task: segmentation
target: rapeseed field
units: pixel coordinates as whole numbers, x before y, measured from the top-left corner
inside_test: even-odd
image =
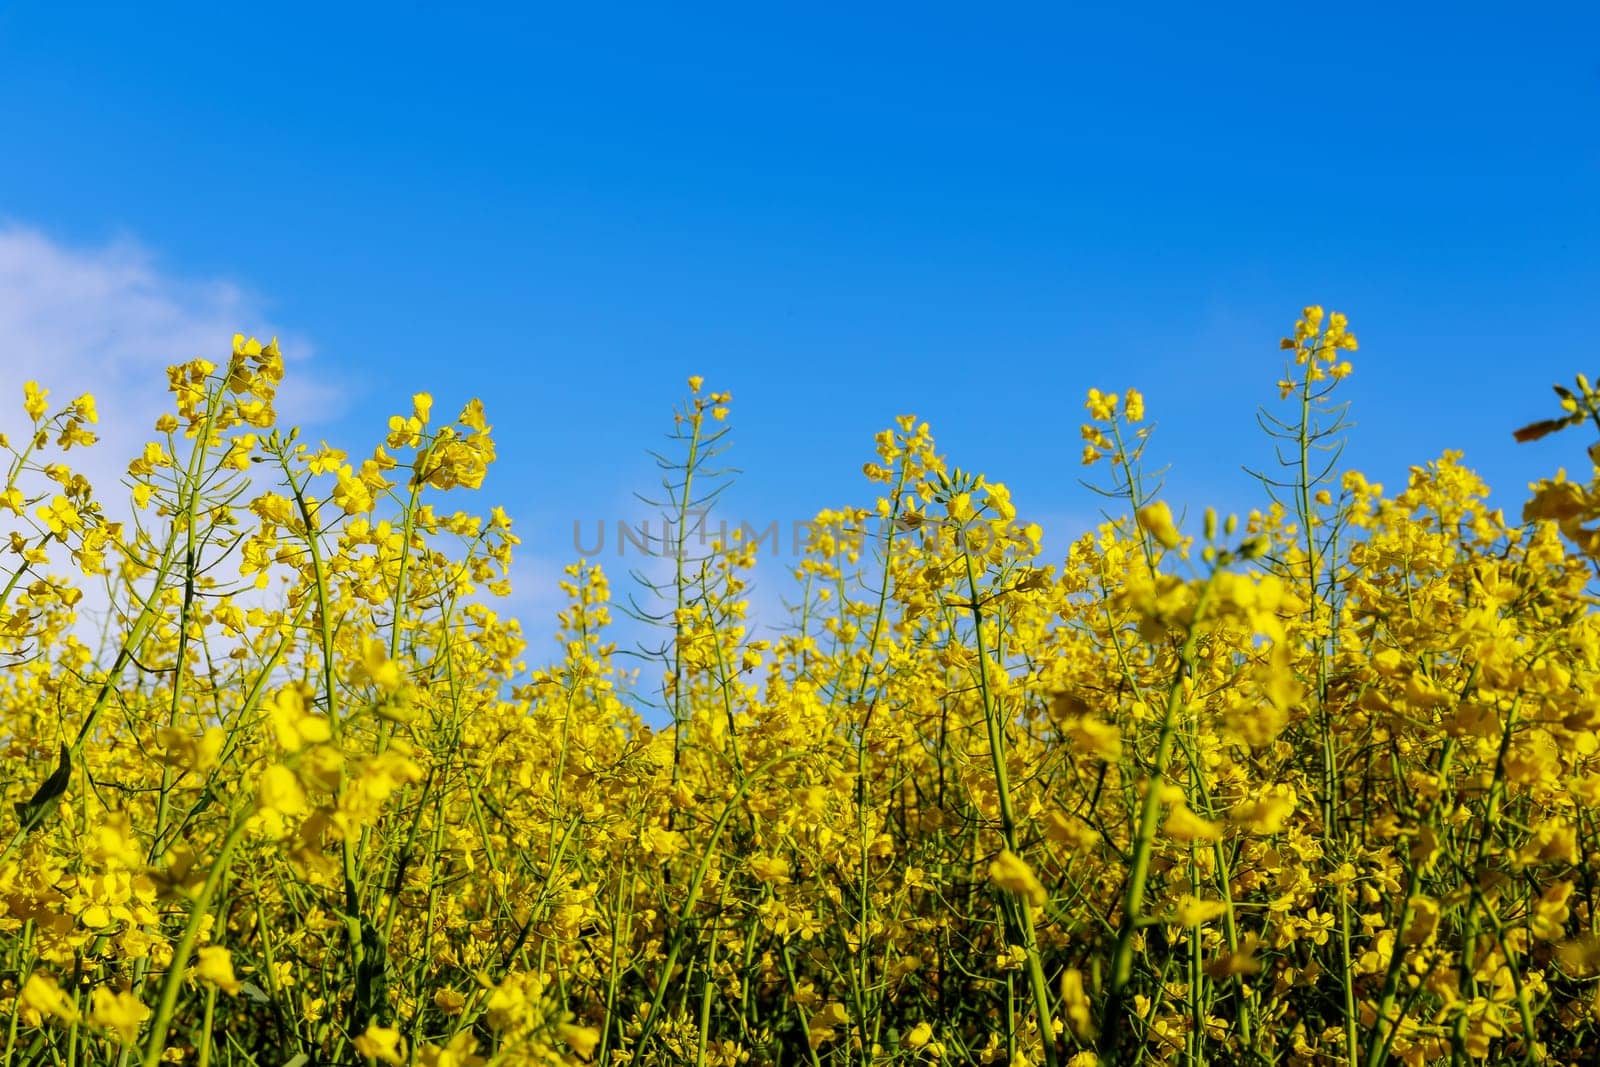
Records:
[[[273,412],[284,366],[275,345],[237,338],[227,359],[170,368],[171,405],[120,486],[90,484],[73,463],[94,442],[95,400],[59,402],[35,382],[2,416],[4,563],[0,565],[0,784],[0,1062],[22,1064],[764,1065],[1429,1064],[1600,1062],[1600,617],[1595,612],[1600,484],[1556,475],[1507,518],[1455,452],[1412,468],[1407,485],[1385,488],[1338,464],[1345,429],[1339,389],[1357,345],[1344,316],[1309,307],[1283,344],[1280,403],[1262,411],[1282,464],[1262,471],[1260,507],[1244,515],[1182,514],[1151,478],[1159,446],[1137,390],[1089,391],[1081,455],[1111,517],[1054,560],[1003,484],[947,462],[926,424],[904,416],[876,438],[858,503],[818,515],[797,562],[793,615],[776,633],[752,627],[747,592],[760,544],[737,532],[675,562],[642,602],[662,642],[641,667],[615,645],[611,583],[593,562],[568,567],[554,664],[497,605],[518,541],[509,514],[474,495],[496,454],[488,413],[475,401],[451,419],[420,393],[362,456],[305,441]],[[667,500],[682,531],[709,486],[732,398],[693,378],[675,417]],[[1600,424],[1600,396],[1582,376],[1522,438]]]

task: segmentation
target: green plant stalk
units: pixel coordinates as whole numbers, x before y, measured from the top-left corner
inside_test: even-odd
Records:
[[[178,944],[174,947],[171,961],[161,987],[142,1063],[144,1067],[159,1067],[165,1047],[166,1038],[189,959],[194,949],[204,917],[209,911],[210,902],[225,877],[233,851],[242,838],[249,821],[249,813],[240,813],[235,819],[219,850],[202,888],[192,902],[188,918]]]
[[[1133,454],[1129,453],[1121,431],[1121,421],[1114,416],[1110,421],[1114,446],[1113,454],[1120,462],[1115,465],[1125,480],[1123,489],[1128,499],[1131,512],[1136,515],[1147,501],[1143,487],[1143,473],[1137,462],[1143,450],[1143,445]],[[1153,539],[1147,531],[1135,522],[1133,529],[1138,538],[1148,573],[1153,576],[1157,573],[1157,563]],[[1113,480],[1113,493],[1117,486]]]
[[[59,412],[53,419],[34,421],[34,432],[29,434],[27,444],[19,451],[13,451],[13,460],[8,470],[4,488],[8,491],[16,488],[18,478],[24,473],[28,461],[40,445],[43,427],[58,422],[60,418]],[[20,580],[32,571],[32,565],[23,559],[0,591],[0,610],[4,609]],[[44,534],[40,542],[41,546],[48,543],[51,534]]]
[[[207,988],[205,997],[201,1039],[198,1051],[198,1067],[209,1067],[212,1049],[212,1041],[217,988],[213,985]]]
[[[1200,933],[1202,927],[1196,926],[1190,929],[1186,938],[1189,951],[1188,966],[1188,997],[1191,1020],[1190,1038],[1192,1045],[1192,1061],[1198,1064],[1204,1064],[1204,1049],[1206,1038],[1207,979],[1203,969],[1203,950]],[[1188,848],[1188,867],[1191,893],[1199,897],[1200,881],[1196,858],[1197,846],[1192,841]]]
[[[968,606],[973,619],[979,671],[979,684],[1001,817],[1003,839],[1008,850],[1020,856],[1016,821],[1011,801],[1003,725],[993,696],[988,673],[988,657],[983,624],[983,612],[977,586],[977,576],[969,545],[963,543],[962,548],[970,599]],[[1031,905],[1028,901],[1018,898],[1015,902],[1015,919],[1025,955],[1030,990],[1046,1067],[1056,1067],[1058,1059],[1048,993]]]
[[[699,895],[713,858],[717,841],[750,785],[775,767],[796,757],[797,753],[785,753],[764,763],[739,787],[723,808],[713,827],[688,885],[684,902],[677,917],[676,929],[651,1002],[634,1047],[635,1055],[643,1050],[660,1016],[669,983],[686,940],[690,917],[699,900]]]
[[[1193,673],[1193,660],[1199,634],[1199,626],[1209,603],[1217,571],[1213,570],[1202,586],[1179,658],[1178,667],[1169,690],[1159,730],[1156,756],[1141,804],[1122,916],[1113,951],[1111,983],[1102,1032],[1118,1043],[1130,1029],[1124,1025],[1125,1003],[1132,977],[1133,937],[1144,922],[1144,899],[1152,858],[1160,807],[1160,786],[1170,761],[1178,715],[1184,704],[1184,683]]]
[[[854,793],[856,811],[860,896],[857,918],[858,967],[852,970],[852,989],[856,1005],[855,1025],[861,1040],[864,1064],[871,1063],[876,1034],[868,1032],[869,1016],[875,1022],[881,1018],[876,1002],[869,1007],[865,999],[872,986],[871,960],[867,950],[871,898],[870,843],[867,839],[867,738],[877,701],[873,700],[866,706],[855,738],[856,786]],[[891,507],[884,540],[883,568],[872,625],[861,674],[854,693],[845,706],[853,709],[863,701],[871,676],[886,617],[894,546],[908,468],[903,457],[897,465],[897,480],[891,494]]]
[[[194,520],[202,487],[203,461],[207,452],[220,398],[220,386],[208,392],[206,418],[191,450],[180,492],[184,500],[174,514],[181,519],[185,536],[184,599],[179,622],[172,697],[169,708],[169,726],[176,723],[184,688],[186,653],[189,639],[187,622],[194,598],[197,566]],[[158,603],[177,553],[179,531],[176,520],[169,534],[155,583],[123,648],[130,658],[154,620]],[[172,767],[163,767],[161,785],[158,794],[149,862],[155,861],[167,828],[169,795],[174,780]],[[79,735],[75,753],[81,752],[90,730],[110,694],[110,688],[103,688],[101,695]],[[142,980],[149,962],[141,958],[134,966],[135,981]],[[118,1064],[125,1064],[131,1051],[125,1044],[119,1052]],[[120,675],[120,662],[106,679],[107,686]]]
[[[695,1060],[695,1067],[705,1067],[710,1027],[711,1006],[716,983],[715,964],[719,942],[713,929],[710,939],[705,970],[702,980],[701,1001],[698,1015],[697,1052]],[[726,899],[727,882],[723,881],[717,909],[720,911]]]
[[[403,509],[400,553],[391,605],[391,624],[386,656],[392,661],[398,660],[402,627],[400,623],[411,551],[411,543],[415,528],[415,517],[423,484],[414,465],[407,501]],[[385,719],[378,726],[375,749],[380,754],[387,750],[396,727],[392,721]],[[363,827],[359,855],[365,857],[368,841],[368,828]],[[419,455],[416,462],[420,463],[423,457]]]
[[[1415,895],[1423,877],[1422,865],[1407,862],[1407,879],[1403,895],[1399,919],[1395,927],[1394,947],[1386,971],[1364,1061],[1365,1067],[1380,1067],[1387,1059],[1390,1046],[1398,1029],[1399,1019],[1391,1019],[1400,983],[1401,973],[1406,956],[1404,935],[1410,910],[1410,900]],[[1441,779],[1447,774],[1454,755],[1454,739],[1448,739],[1441,753],[1439,774]],[[1436,810],[1429,815],[1424,825],[1434,827],[1436,821]]]
[[[341,744],[343,724],[335,668],[334,624],[331,612],[332,600],[329,589],[327,568],[322,555],[321,534],[305,496],[302,484],[293,476],[286,453],[280,452],[278,457],[305,528],[305,538],[312,565],[319,618],[323,683],[327,697],[329,726],[335,744]],[[369,957],[376,954],[381,980],[388,967],[381,946],[369,945],[366,935],[368,929],[359,890],[357,852],[361,845],[353,846],[347,837],[341,837],[340,845],[343,873],[343,914],[352,961],[358,974],[358,1001],[365,1005],[369,999],[365,978]],[[341,766],[336,798],[343,798],[347,786],[347,771]],[[361,842],[365,842],[367,834],[363,827]],[[409,544],[402,549],[409,556]],[[355,1019],[358,1028],[363,1020]]]
[[[266,990],[275,1008],[282,1004],[287,1005],[288,999],[279,982],[269,929],[262,903],[259,877],[252,871],[252,898],[257,931],[261,941],[264,966],[263,970]],[[278,1028],[280,1039],[287,1036],[283,1030],[283,1021],[286,1014],[294,1025],[294,1038],[301,1041],[300,1022],[296,1014],[291,1011],[287,1012],[280,1009],[274,1012],[274,1020]]]
[[[4,1053],[0,1058],[0,1063],[11,1063],[16,1046],[17,1031],[21,1006],[21,997],[12,997],[7,1027],[7,1038]],[[34,924],[34,920],[30,918],[25,920],[19,946],[25,959],[30,957]],[[34,963],[30,962],[20,969],[19,973],[30,973]]]
[[[685,715],[684,671],[682,649],[682,614],[686,601],[686,577],[684,568],[688,518],[692,497],[692,486],[698,463],[702,420],[691,415],[689,447],[677,511],[677,541],[674,554],[674,590],[673,641],[670,668],[672,682],[673,758],[672,785],[677,787],[682,773],[682,751]]]
[[[784,968],[784,973],[790,987],[792,997],[797,996],[799,991],[798,984],[788,946],[785,944],[781,953],[781,957]],[[808,1040],[806,1044],[807,1053],[812,1067],[822,1067],[816,1048]],[[809,1035],[809,1020],[804,1009],[796,1003],[796,1011],[800,1021],[801,1029]]]
[[[728,742],[733,764],[737,778],[742,780],[745,771],[740,751],[735,713],[732,700],[733,672],[726,656],[726,650],[721,641],[716,639],[719,634],[713,634],[712,644],[716,651],[717,683],[727,730]]]
[[[1337,748],[1326,703],[1328,680],[1328,642],[1317,633],[1323,604],[1317,588],[1322,569],[1318,551],[1310,463],[1313,371],[1322,346],[1313,346],[1299,389],[1300,411],[1296,434],[1297,464],[1296,490],[1300,525],[1305,537],[1308,605],[1316,648],[1316,694],[1323,759],[1322,797],[1324,849],[1332,863],[1342,854],[1338,804],[1340,788],[1337,760]],[[1340,961],[1340,981],[1344,1012],[1345,1060],[1352,1067],[1356,1064],[1358,1034],[1354,986],[1350,907],[1342,886],[1337,891]]]
[[[609,964],[606,983],[606,999],[605,1022],[596,1061],[602,1065],[610,1063],[612,1023],[615,1018],[620,989],[620,929],[623,925],[621,907],[623,879],[618,878],[613,885]],[[637,871],[630,866],[627,881],[630,898],[636,885]]]
[[[161,560],[155,571],[155,579],[150,595],[144,599],[138,616],[126,635],[70,748],[72,762],[77,763],[93,730],[109,701],[124,668],[133,658],[135,650],[141,646],[158,613],[158,600],[165,587],[176,557],[178,545],[178,535],[174,532],[169,538]],[[187,480],[191,486],[197,482],[200,462],[205,453],[216,412],[214,399],[208,405],[207,416],[190,457]],[[12,858],[26,837],[26,826],[19,826],[0,854],[0,867]]]
[[[1222,901],[1228,907],[1223,917],[1225,941],[1231,953],[1238,953],[1240,943],[1229,874],[1231,867],[1224,842],[1218,841],[1212,844],[1216,873],[1216,886]],[[1116,627],[1108,605],[1104,611],[1110,643],[1117,656],[1119,670],[1137,698],[1149,704],[1145,689],[1127,656],[1127,649]],[[1238,1019],[1241,1040],[1247,1050],[1254,1051],[1254,1032],[1253,1013],[1243,977],[1235,976],[1232,981],[1239,1000]],[[1214,800],[1203,775],[1192,770],[1198,767],[1194,751],[1191,747],[1185,753],[1191,768],[1191,784],[1200,798],[1207,818],[1214,818],[1216,813]]]
[[[1508,711],[1498,749],[1486,807],[1481,823],[1482,829],[1475,847],[1474,867],[1482,862],[1490,839],[1500,824],[1500,810],[1505,794],[1505,765],[1521,704],[1520,693]],[[1463,919],[1461,984],[1460,988],[1464,997],[1470,999],[1478,993],[1475,973],[1481,897],[1475,885]],[[1452,1034],[1456,1052],[1464,1056],[1466,1017],[1464,1013],[1457,1018]],[[1543,654],[1543,643],[1535,655]],[[1485,915],[1493,924],[1495,918]]]

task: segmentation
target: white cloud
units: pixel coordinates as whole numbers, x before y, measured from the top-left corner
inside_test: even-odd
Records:
[[[146,248],[127,238],[88,248],[65,245],[36,230],[0,222],[0,431],[19,431],[25,424],[21,403],[23,382],[34,379],[51,391],[52,408],[85,391],[95,394],[101,418],[99,446],[70,456],[111,503],[120,495],[114,488],[129,458],[151,437],[154,418],[167,407],[165,366],[201,356],[222,363],[234,332],[270,336],[274,332],[258,297],[230,280],[187,280],[163,270]],[[287,336],[281,343],[290,366],[278,407],[287,425],[327,417],[337,411],[338,393],[308,372],[309,345]]]
[[[125,518],[132,509],[122,485],[128,463],[155,435],[154,419],[170,407],[165,367],[201,356],[223,364],[236,331],[266,337],[275,333],[258,297],[232,281],[184,279],[161,268],[148,250],[129,238],[94,246],[70,246],[34,229],[0,221],[0,431],[17,439],[29,424],[22,407],[24,382],[32,380],[47,388],[52,412],[82,393],[94,393],[100,418],[97,444],[61,455],[52,448],[45,459],[61,459],[88,478],[111,518]],[[281,340],[288,371],[277,405],[283,425],[301,424],[337,415],[341,394],[309,366],[309,345],[291,335]],[[96,635],[107,605],[104,587],[86,581],[79,614],[82,636]],[[35,481],[24,486],[24,492],[39,490]]]

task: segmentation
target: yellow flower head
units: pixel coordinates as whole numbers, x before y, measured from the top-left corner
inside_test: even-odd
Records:
[[[564,1022],[558,1025],[557,1030],[562,1040],[580,1056],[586,1059],[592,1057],[600,1038],[600,1030],[591,1026],[582,1026]]]
[[[225,947],[214,945],[200,947],[196,954],[196,961],[193,968],[195,976],[219,988],[230,995],[238,995],[243,985],[235,976],[230,953]]]
[[[1220,839],[1221,829],[1217,824],[1201,818],[1185,805],[1177,804],[1171,810],[1163,827],[1165,834],[1174,840],[1185,843],[1196,841],[1214,842]]]
[[[405,1062],[403,1041],[399,1029],[392,1027],[384,1027],[375,1022],[370,1022],[364,1033],[356,1037],[354,1044],[356,1052],[370,1060],[379,1060],[388,1064],[400,1065]]]
[[[125,991],[114,992],[105,986],[99,986],[94,989],[91,1000],[92,1006],[89,1020],[96,1026],[112,1032],[123,1044],[131,1045],[136,1042],[143,1023],[150,1015],[150,1010],[133,993]]]
[[[1019,856],[1007,849],[1002,851],[990,865],[989,872],[991,881],[1000,888],[1026,899],[1035,906],[1043,906],[1048,899],[1048,894],[1031,869]]]
[[[1181,544],[1181,537],[1174,523],[1170,507],[1163,501],[1154,501],[1139,509],[1137,516],[1138,524],[1145,530],[1164,548],[1170,550],[1175,549]]]
[[[26,981],[19,994],[20,1003],[25,1013],[31,1014],[32,1018],[30,1025],[37,1025],[43,1017],[52,1017],[69,1024],[77,1020],[79,1013],[72,1000],[49,976],[34,972]]]

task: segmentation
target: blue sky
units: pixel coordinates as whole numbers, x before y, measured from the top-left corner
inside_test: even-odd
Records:
[[[503,455],[488,492],[511,510],[537,559],[572,556],[572,521],[640,515],[627,496],[654,478],[647,459],[690,372],[733,392],[738,484],[728,514],[763,523],[871,498],[859,472],[876,431],[907,410],[929,419],[952,460],[1009,482],[1021,511],[1055,525],[1059,548],[1098,506],[1077,484],[1082,395],[1088,387],[1144,389],[1177,503],[1243,508],[1256,500],[1238,465],[1271,459],[1250,417],[1279,375],[1276,341],[1308,301],[1347,311],[1363,344],[1349,388],[1359,423],[1349,460],[1394,488],[1408,465],[1458,447],[1513,506],[1528,479],[1585,460],[1577,437],[1514,448],[1509,430],[1551,410],[1550,382],[1600,368],[1594,328],[1600,267],[1600,10],[1590,4],[1094,5],[739,6],[171,5],[90,7],[0,1],[0,223],[74,263],[130,256],[175,319],[204,304],[187,331],[98,329],[93,349],[139,365],[208,351],[143,352],[158,337],[200,337],[234,312],[244,332],[284,332],[325,402],[310,408],[316,433],[355,449],[369,445],[414,389],[432,389],[442,408],[484,394]],[[0,335],[0,364],[27,348],[35,333]]]

